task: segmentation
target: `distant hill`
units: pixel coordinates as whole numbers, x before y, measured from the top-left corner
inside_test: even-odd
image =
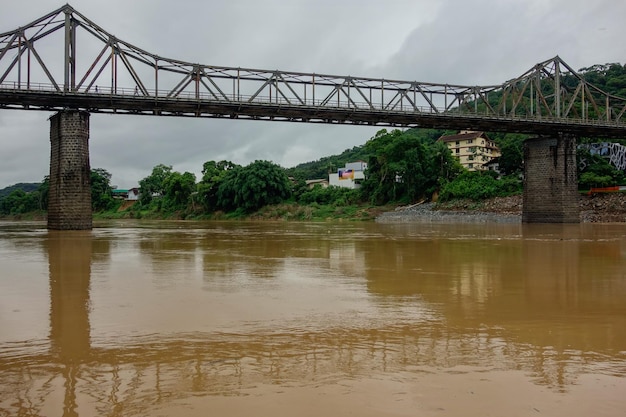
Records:
[[[293,177],[305,179],[305,180],[314,179],[328,178],[329,172],[337,172],[337,169],[342,167],[347,163],[362,160],[366,162],[368,158],[363,145],[356,146],[351,149],[347,149],[340,154],[324,157],[318,160],[302,163],[292,168],[286,170],[288,175]]]
[[[37,190],[41,184],[39,183],[19,183],[7,187],[0,190],[0,199],[5,197],[15,190],[22,190],[28,193]]]

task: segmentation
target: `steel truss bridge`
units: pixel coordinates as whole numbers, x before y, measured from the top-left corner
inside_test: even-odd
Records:
[[[588,83],[558,56],[537,64],[520,76],[498,85],[469,86],[309,73],[205,65],[161,57],[115,37],[68,5],[58,9],[17,29],[0,34],[0,108],[54,111],[72,109],[98,113],[120,113],[146,115],[202,117],[390,126],[503,131],[545,135],[564,134],[605,138],[626,137],[626,99],[609,94]]]

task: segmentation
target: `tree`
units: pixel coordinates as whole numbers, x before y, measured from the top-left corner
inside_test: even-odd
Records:
[[[602,157],[598,155],[592,155],[587,149],[579,148],[577,152],[578,170],[578,184],[580,189],[587,189],[593,187],[603,187],[621,184],[625,181],[625,173],[612,165]]]
[[[197,187],[198,191],[198,201],[206,211],[210,212],[215,211],[218,207],[218,193],[219,187],[229,171],[241,167],[229,161],[222,160],[218,162],[212,161],[208,161],[203,164],[202,172],[203,176]]]
[[[13,191],[19,189],[23,190],[27,193],[35,191],[40,187],[40,183],[18,183],[13,185],[0,189],[0,199],[9,195]]]
[[[411,202],[430,195],[439,185],[440,177],[450,179],[457,175],[462,169],[454,159],[447,148],[440,143],[434,142],[432,136],[432,131],[421,132],[413,129],[403,132],[396,130],[389,132],[383,129],[364,145],[370,156],[368,162],[367,177],[363,184],[362,192],[375,204],[383,204],[394,201]]]
[[[180,210],[185,209],[190,200],[190,198],[196,187],[195,179],[196,179],[194,174],[189,172],[181,173],[174,171],[169,174],[163,181],[164,193],[164,202],[163,206],[167,209],[172,210]]]
[[[437,178],[436,189],[427,189],[427,193],[432,193],[446,183],[453,180],[464,172],[465,170],[457,158],[453,156],[450,149],[442,142],[435,142],[429,149],[429,158],[431,162],[431,171],[428,176],[431,178]]]
[[[440,201],[448,201],[454,199],[462,199],[481,200],[494,197],[518,194],[521,190],[521,182],[516,178],[510,177],[497,179],[497,174],[493,171],[465,171],[452,181],[443,185],[439,197]]]
[[[393,171],[392,161],[390,157],[388,149],[396,138],[402,134],[399,130],[395,130],[390,133],[384,128],[375,134],[375,136],[366,142],[365,147],[369,153],[368,166],[366,178],[362,185],[362,190],[364,194],[369,196],[371,201],[376,204],[383,204],[396,198],[397,173]]]
[[[26,213],[37,210],[39,206],[39,196],[37,191],[27,192],[21,189],[16,189],[8,195],[0,199],[0,214],[9,215],[14,215]]]
[[[39,199],[39,209],[42,210],[47,210],[48,206],[49,192],[49,177],[50,176],[46,175],[43,180],[38,189]]]
[[[269,161],[258,160],[248,165],[232,169],[228,171],[218,189],[218,205],[225,210],[241,209],[247,212],[251,212],[267,205],[276,204],[290,197],[291,193],[291,184],[283,168]]]
[[[526,138],[526,135],[514,134],[508,134],[498,141],[498,143],[501,153],[499,160],[499,167],[501,172],[505,175],[512,175],[521,173],[523,170],[523,143]]]
[[[172,173],[172,166],[168,166],[163,164],[158,164],[153,169],[151,174],[139,181],[140,189],[140,203],[143,205],[148,205],[152,200],[154,196],[162,197],[165,193],[165,184],[166,178]]]
[[[90,175],[91,189],[92,209],[95,211],[101,211],[109,209],[115,204],[112,195],[112,190],[110,184],[111,174],[104,169],[100,168],[92,169]]]
[[[358,203],[361,199],[361,194],[359,189],[352,189],[334,186],[323,187],[317,183],[312,189],[307,189],[300,194],[297,201],[302,204],[310,204],[314,203],[326,205],[339,206],[344,206]]]

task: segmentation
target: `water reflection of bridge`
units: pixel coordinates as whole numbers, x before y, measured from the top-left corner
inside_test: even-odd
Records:
[[[48,257],[50,278],[50,349],[15,345],[15,356],[8,351],[0,355],[0,410],[23,416],[47,414],[62,391],[63,415],[142,415],[161,404],[195,395],[237,395],[260,384],[299,384],[307,386],[376,373],[468,366],[489,369],[520,369],[534,376],[539,383],[565,390],[581,373],[596,372],[626,375],[626,360],[623,356],[625,316],[618,314],[626,289],[619,279],[624,260],[622,243],[610,240],[592,245],[573,238],[564,228],[562,245],[552,245],[542,236],[531,234],[522,239],[502,242],[497,250],[484,250],[491,238],[472,245],[462,240],[438,240],[435,248],[430,240],[406,237],[389,239],[344,240],[338,234],[292,239],[273,238],[264,233],[248,233],[246,238],[268,244],[250,258],[234,245],[217,256],[201,243],[210,240],[220,246],[218,233],[176,232],[178,246],[167,247],[157,231],[145,233],[136,243],[147,263],[169,264],[174,269],[183,264],[201,264],[208,280],[221,266],[238,268],[242,273],[254,274],[259,265],[254,258],[274,259],[265,263],[260,274],[270,279],[284,272],[285,260],[304,255],[332,263],[354,282],[364,286],[380,309],[393,308],[397,299],[409,300],[419,310],[404,321],[351,321],[308,330],[266,328],[243,333],[204,332],[145,335],[112,341],[95,338],[90,319],[92,275],[116,244],[88,232],[49,234],[42,244]],[[610,255],[603,260],[615,264],[615,276],[607,276],[616,286],[597,286],[592,277],[594,257],[588,253],[599,248]],[[586,308],[604,291],[610,291],[607,313],[597,320],[586,315]],[[565,315],[581,316],[580,323],[564,326],[559,318]],[[526,298],[510,296],[523,285]],[[277,251],[287,254],[281,261],[270,255]],[[570,267],[572,259],[579,261],[579,268]],[[442,274],[451,274],[452,280],[442,279]],[[552,326],[551,334],[542,331]],[[557,291],[543,291],[550,286]]]

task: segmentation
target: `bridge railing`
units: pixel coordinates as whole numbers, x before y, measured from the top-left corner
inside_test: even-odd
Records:
[[[51,83],[29,83],[10,81],[0,82],[0,89],[23,92],[40,92],[57,94],[90,96],[94,97],[111,96],[154,101],[192,101],[241,104],[259,104],[301,107],[318,107],[363,110],[375,110],[389,112],[401,112],[408,113],[415,112],[436,114],[445,112],[443,108],[433,108],[429,106],[414,106],[408,107],[402,104],[392,109],[385,109],[384,105],[375,103],[371,104],[364,101],[342,101],[338,103],[334,101],[327,101],[320,99],[302,99],[303,103],[296,103],[279,96],[236,94],[225,94],[223,98],[216,98],[211,94],[204,92],[195,93],[190,91],[182,91],[173,96],[170,90],[162,90],[146,89],[147,95],[134,88],[116,87],[118,88],[95,86],[89,89],[83,88],[79,90],[67,92],[60,91]]]

